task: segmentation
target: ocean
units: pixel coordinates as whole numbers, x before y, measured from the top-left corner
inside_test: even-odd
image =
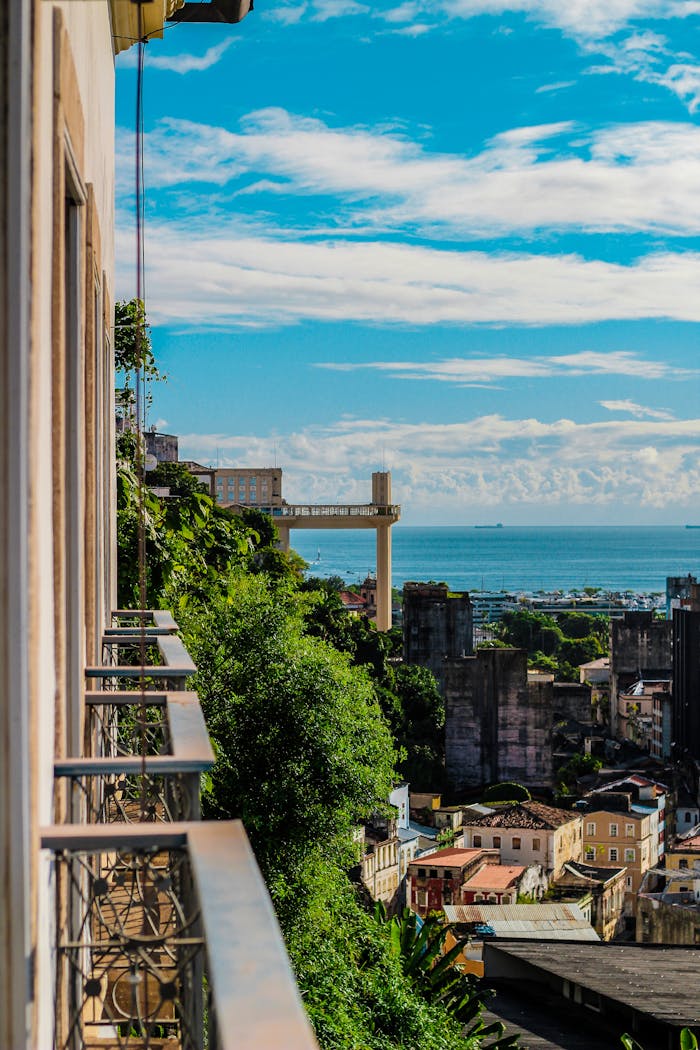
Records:
[[[392,584],[400,589],[405,581],[444,581],[454,590],[527,592],[580,589],[589,585],[608,590],[650,594],[665,591],[666,577],[700,573],[700,530],[681,527],[511,527],[479,529],[472,527],[415,527],[399,525],[393,526]],[[349,584],[355,585],[376,569],[375,531],[294,530],[291,535],[292,546],[309,564],[309,575],[340,576]]]

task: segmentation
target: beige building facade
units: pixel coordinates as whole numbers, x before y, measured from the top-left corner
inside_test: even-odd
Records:
[[[493,813],[470,821],[463,826],[463,843],[465,848],[500,849],[501,862],[505,864],[540,865],[553,878],[559,877],[566,861],[580,861],[582,857],[582,820],[578,814],[535,802],[527,802],[519,804],[500,807]]]
[[[39,850],[39,827],[67,818],[65,795],[54,791],[53,759],[80,752],[83,726],[83,671],[97,657],[108,611],[115,605],[115,562],[113,442],[114,412],[112,332],[113,295],[114,91],[113,11],[106,2],[82,3],[14,0],[0,6],[0,345],[0,463],[5,491],[0,506],[0,775],[0,1013],[0,1047],[52,1047],[54,1035],[53,872],[49,855]]]
[[[214,498],[221,507],[253,507],[272,513],[274,508],[282,507],[282,469],[274,467],[258,468],[253,467],[245,468],[216,468],[213,472]]]
[[[622,865],[626,868],[625,883],[625,911],[631,915],[636,914],[636,898],[644,873],[658,863],[658,814],[643,815],[632,812],[618,812],[599,809],[584,813],[583,821],[584,845],[584,861],[593,865]]]

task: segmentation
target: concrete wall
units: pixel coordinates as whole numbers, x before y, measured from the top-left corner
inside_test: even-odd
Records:
[[[479,649],[473,657],[445,660],[444,667],[446,714],[446,767],[448,780],[456,790],[502,780],[514,780],[531,786],[550,785],[552,773],[551,742],[552,708],[552,676],[537,676],[528,682],[526,651],[513,649]]]
[[[473,618],[471,602],[468,594],[464,592],[451,593],[446,584],[426,584],[406,582],[403,591],[403,657],[405,662],[427,667],[433,672],[443,692],[445,684],[444,663],[445,659],[467,656],[473,652]]]
[[[700,943],[700,908],[668,904],[656,898],[639,895],[637,902],[636,929],[636,940],[641,943],[659,944],[696,945]]]
[[[4,485],[0,529],[0,720],[2,752],[0,762],[0,1047],[51,1047],[54,1043],[54,991],[52,931],[55,921],[55,897],[50,859],[38,849],[38,828],[66,817],[65,798],[54,790],[53,758],[76,753],[81,743],[84,664],[94,661],[108,610],[115,604],[112,308],[114,155],[114,69],[109,10],[106,2],[77,3],[46,0],[15,0],[0,7],[0,213],[9,217],[9,227],[0,222],[0,460]]]
[[[620,690],[625,688],[646,671],[670,671],[672,664],[672,625],[670,621],[655,619],[653,611],[626,611],[621,619],[611,619],[610,642],[611,703],[611,730],[616,736],[618,729],[617,697]]]
[[[553,708],[555,715],[581,722],[590,722],[592,717],[591,700],[592,691],[590,685],[583,683],[553,682]]]

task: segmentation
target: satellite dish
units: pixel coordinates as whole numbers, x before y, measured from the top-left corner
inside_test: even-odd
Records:
[[[153,454],[150,453],[145,456],[144,464],[146,472],[151,471],[156,469],[158,465],[157,457]]]

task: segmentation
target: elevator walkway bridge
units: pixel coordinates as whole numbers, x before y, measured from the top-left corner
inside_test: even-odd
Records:
[[[376,530],[377,562],[377,610],[375,620],[378,629],[382,631],[390,630],[391,624],[391,526],[400,519],[401,508],[398,504],[373,502],[366,504],[288,504],[272,508],[272,517],[278,530],[282,549],[289,550],[291,529],[355,529],[370,528]],[[390,485],[389,475],[380,475],[387,478],[385,484]],[[374,475],[373,486],[377,484]]]

